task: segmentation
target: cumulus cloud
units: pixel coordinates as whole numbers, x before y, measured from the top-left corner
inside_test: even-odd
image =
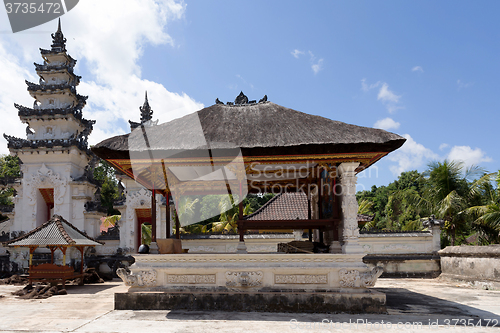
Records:
[[[423,68],[420,66],[416,66],[412,68],[412,71],[415,72],[424,72]]]
[[[447,156],[447,160],[462,161],[467,168],[473,165],[479,165],[484,162],[489,162],[493,160],[489,157],[485,155],[487,154],[479,148],[472,149],[470,146],[453,146]]]
[[[146,45],[175,45],[173,38],[167,33],[166,28],[168,22],[182,18],[185,11],[185,3],[172,0],[108,0],[104,1],[88,0],[81,1],[75,9],[62,17],[63,32],[68,39],[67,46],[68,52],[81,63],[85,60],[91,73],[90,77],[83,77],[78,90],[81,95],[89,95],[88,103],[84,110],[84,116],[89,119],[97,119],[95,129],[89,138],[91,145],[109,136],[128,132],[127,120],[139,120],[138,106],[143,104],[145,90],[148,90],[151,106],[155,110],[154,118],[163,122],[185,115],[204,106],[183,93],[172,93],[160,84],[142,78],[139,61]],[[7,105],[3,110],[14,118],[12,122],[0,124],[0,132],[13,133],[13,126],[21,124],[11,103],[15,102],[30,106],[33,102],[26,90],[24,78],[37,82],[32,61],[42,62],[37,47],[50,48],[50,33],[56,29],[56,21],[52,21],[27,34],[5,34],[0,36],[1,67],[8,69],[9,76],[3,69],[0,81],[0,105]],[[0,152],[6,153],[6,145],[0,143]],[[0,29],[7,30],[4,19],[0,25]],[[12,134],[24,137],[24,131]],[[76,73],[79,73],[77,64]]]
[[[388,155],[389,160],[398,163],[390,167],[391,172],[396,176],[397,176],[402,172],[414,170],[422,166],[430,160],[439,159],[439,156],[429,149],[418,143],[408,134],[404,134],[403,137],[405,137],[407,140],[403,146],[394,152]]]
[[[373,127],[376,128],[382,129],[384,130],[397,129],[400,127],[400,123],[393,120],[393,119],[388,117],[377,121],[374,125]]]
[[[300,55],[304,54],[304,52],[297,49],[295,49],[295,50],[291,52],[292,56],[293,56],[298,59]]]

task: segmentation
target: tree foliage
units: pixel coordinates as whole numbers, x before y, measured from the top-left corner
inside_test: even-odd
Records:
[[[429,164],[427,170],[420,174],[417,170],[401,173],[398,179],[386,186],[377,187],[373,186],[370,191],[363,191],[356,194],[361,209],[365,209],[368,201],[372,203],[371,208],[375,216],[374,221],[369,223],[366,227],[384,230],[396,230],[409,231],[422,229],[421,218],[433,215],[445,221],[444,232],[445,243],[456,244],[466,242],[466,238],[474,234],[478,236],[480,244],[499,243],[500,239],[500,171],[495,174],[489,174],[479,167],[465,168],[462,162],[444,160],[440,162],[433,162]]]
[[[93,173],[94,179],[98,181],[101,186],[100,191],[100,197],[101,205],[107,209],[107,215],[116,215],[121,213],[113,208],[114,201],[118,199],[120,195],[118,185],[118,181],[115,175],[115,171],[105,160],[100,160],[99,164],[94,168]]]

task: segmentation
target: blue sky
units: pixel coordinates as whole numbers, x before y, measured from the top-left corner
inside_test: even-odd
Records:
[[[304,112],[362,126],[383,128],[407,137],[408,141],[402,148],[377,163],[370,176],[359,174],[359,182],[365,189],[374,185],[385,185],[394,180],[401,171],[424,170],[430,160],[463,159],[466,165],[477,164],[490,171],[500,170],[500,153],[498,148],[500,53],[500,3],[496,1],[254,1],[155,1],[151,0],[117,1],[83,0],[70,12],[62,17],[63,31],[68,39],[67,48],[70,54],[79,60],[76,70],[83,79],[78,91],[89,96],[89,103],[84,111],[85,117],[98,120],[90,140],[92,144],[111,136],[128,132],[127,119],[138,120],[144,92],[148,90],[154,116],[164,122],[213,104],[215,100],[232,101],[241,90],[251,99],[261,99],[266,93],[270,101]],[[55,20],[22,33],[11,34],[5,10],[0,9],[0,92],[0,109],[7,121],[0,125],[1,132],[24,137],[25,127],[18,120],[14,102],[31,106],[33,101],[25,89],[24,79],[37,81],[32,62],[42,62],[37,49],[50,47],[50,34],[56,27]],[[0,143],[0,153],[8,153],[3,137]]]

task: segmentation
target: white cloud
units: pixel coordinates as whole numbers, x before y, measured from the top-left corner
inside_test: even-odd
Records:
[[[420,66],[416,66],[412,68],[413,73],[414,72],[418,71],[419,72],[424,72],[423,68]]]
[[[375,123],[373,127],[376,128],[382,129],[384,130],[397,129],[400,127],[400,123],[395,121],[391,118],[387,118],[379,120]]]
[[[380,89],[378,94],[377,99],[382,101],[385,105],[389,112],[389,113],[393,113],[399,109],[404,108],[396,104],[398,104],[401,97],[397,95],[389,89],[389,87],[387,83],[383,83],[381,88]]]
[[[316,63],[313,63],[311,67],[314,73],[316,74],[323,69],[323,59],[319,59]]]
[[[308,52],[310,56],[311,66],[312,71],[313,69],[314,74],[316,74],[323,69],[323,58],[316,60],[316,58],[312,52],[310,51],[308,51]]]
[[[472,165],[479,165],[483,162],[489,162],[493,160],[489,157],[485,155],[487,154],[479,148],[472,149],[470,146],[453,146],[447,156],[448,160],[460,161],[464,162],[464,166],[468,167]]]
[[[298,59],[300,55],[304,54],[304,52],[297,49],[295,49],[295,50],[290,53],[294,56],[294,57]]]
[[[382,101],[383,102],[389,102],[398,103],[401,96],[398,96],[388,89],[389,87],[387,83],[383,83],[381,88],[380,89],[378,94],[377,99]]]
[[[379,81],[373,84],[368,85],[365,78],[364,77],[361,81],[362,86],[362,90],[366,92],[367,92],[372,89],[377,87],[380,86],[381,82]]]
[[[430,160],[439,159],[439,156],[431,150],[416,142],[413,139],[409,134],[404,134],[403,137],[405,137],[407,140],[403,146],[394,152],[387,156],[390,161],[397,162],[397,164],[390,167],[391,172],[396,176],[403,172],[416,169],[423,165]]]
[[[172,0],[105,0],[81,0],[77,7],[62,17],[62,26],[67,42],[68,52],[81,63],[85,59],[91,72],[90,77],[83,77],[82,82],[77,89],[80,94],[89,96],[88,103],[84,110],[84,116],[88,119],[97,119],[94,131],[89,138],[89,143],[94,144],[107,137],[129,131],[128,125],[121,129],[118,123],[127,124],[128,119],[138,121],[140,114],[138,108],[143,102],[146,89],[154,112],[153,117],[163,122],[176,118],[197,110],[204,106],[183,93],[174,93],[169,91],[162,85],[142,78],[139,60],[146,45],[175,45],[174,39],[166,32],[167,23],[183,17],[186,4]],[[0,107],[9,121],[0,122],[0,132],[24,138],[24,129],[13,106],[13,102],[30,106],[33,102],[26,90],[24,79],[37,82],[32,61],[42,62],[37,48],[50,48],[50,32],[55,31],[57,21],[52,21],[23,34],[4,34],[0,35],[0,100]],[[0,18],[0,30],[9,30],[8,23]],[[7,153],[5,141],[0,142],[0,153]],[[75,71],[79,75],[78,64]]]
[[[440,150],[443,150],[447,148],[448,147],[450,146],[446,143],[442,143],[439,147]]]
[[[458,91],[459,90],[461,90],[463,88],[467,88],[475,84],[473,83],[475,82],[470,82],[466,83],[461,81],[462,80],[457,80]]]
[[[379,81],[373,84],[367,84],[365,77],[361,81],[361,88],[364,92],[368,92],[372,89],[380,87],[377,97],[377,100],[380,100],[391,114],[400,109],[404,107],[399,104],[401,97],[400,95],[396,95],[393,91],[389,90],[389,86],[387,83]]]

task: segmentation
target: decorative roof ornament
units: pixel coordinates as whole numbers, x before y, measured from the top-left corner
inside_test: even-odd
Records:
[[[248,104],[248,97],[241,91],[239,95],[236,98],[234,102],[235,105]]]
[[[139,122],[134,122],[130,120],[129,121],[129,125],[130,123],[131,130],[133,130],[141,126],[155,126],[158,124],[158,120],[154,121],[152,120],[153,112],[153,111],[150,106],[149,103],[147,95],[147,91],[146,90],[145,96],[145,100],[143,106],[139,108],[141,112],[141,121]]]
[[[141,123],[145,123],[148,121],[152,120],[153,111],[150,106],[148,101],[147,92],[146,90],[145,95],[145,100],[143,106],[139,108],[141,112]]]
[[[61,29],[61,21],[59,17],[58,27],[58,31],[57,29],[56,33],[51,34],[53,41],[52,46],[51,44],[52,51],[57,52],[66,52],[65,44],[67,40],[64,36]]]
[[[249,100],[247,96],[241,91],[239,95],[236,98],[234,102],[228,102],[224,105],[235,106],[248,105],[257,104],[257,100]],[[267,95],[266,95],[261,99],[260,99],[258,103],[263,103],[267,102]],[[221,102],[217,97],[215,103],[218,104],[223,105],[225,103]]]

